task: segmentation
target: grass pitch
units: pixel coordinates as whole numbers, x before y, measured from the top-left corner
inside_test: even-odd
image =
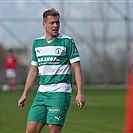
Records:
[[[76,91],[74,88],[72,95],[72,99],[70,107],[67,116],[64,128],[63,129],[63,133],[122,133],[123,131],[124,124],[125,106],[125,100],[126,90],[124,89],[116,89],[118,88],[111,89],[105,88],[107,89],[87,89],[86,87],[85,92],[86,104],[81,110],[77,105],[75,99],[76,95]],[[25,107],[21,108],[17,106],[17,102],[21,95],[23,90],[19,89],[13,92],[0,92],[0,133],[25,133],[26,124],[28,112],[31,104],[35,95],[36,91],[35,89],[31,90],[29,94],[25,103]],[[48,133],[48,128],[47,126],[43,128],[42,133]]]

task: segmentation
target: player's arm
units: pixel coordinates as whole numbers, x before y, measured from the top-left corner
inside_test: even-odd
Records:
[[[85,102],[84,92],[83,83],[83,76],[81,68],[80,62],[74,62],[73,64],[72,62],[72,67],[74,71],[75,77],[76,82],[78,90],[77,89],[78,93],[77,91],[76,101],[79,107],[82,108],[84,106]]]
[[[38,75],[38,67],[36,66],[31,65],[31,67],[27,77],[24,91],[21,97],[18,102],[18,106],[23,107],[24,105],[24,103],[26,99],[28,93],[31,89]]]

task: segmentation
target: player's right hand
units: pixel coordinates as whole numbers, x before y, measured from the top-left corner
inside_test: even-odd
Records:
[[[24,105],[25,99],[26,101],[26,96],[24,95],[22,95],[18,102],[18,106],[21,107],[25,106]]]

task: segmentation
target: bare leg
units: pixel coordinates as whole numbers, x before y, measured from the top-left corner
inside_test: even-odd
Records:
[[[11,90],[15,90],[16,86],[16,79],[14,78],[9,78],[9,85]]]
[[[62,126],[53,124],[49,124],[49,133],[62,133]]]
[[[28,122],[27,123],[26,133],[40,133],[44,125],[43,123],[36,122],[30,121]]]

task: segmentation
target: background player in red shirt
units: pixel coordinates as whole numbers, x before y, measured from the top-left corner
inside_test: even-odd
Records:
[[[16,55],[15,57],[14,53],[12,49],[9,49],[8,52],[8,54],[5,59],[5,63],[6,77],[8,80],[8,84],[11,90],[14,90],[16,87],[16,76],[17,62]]]

